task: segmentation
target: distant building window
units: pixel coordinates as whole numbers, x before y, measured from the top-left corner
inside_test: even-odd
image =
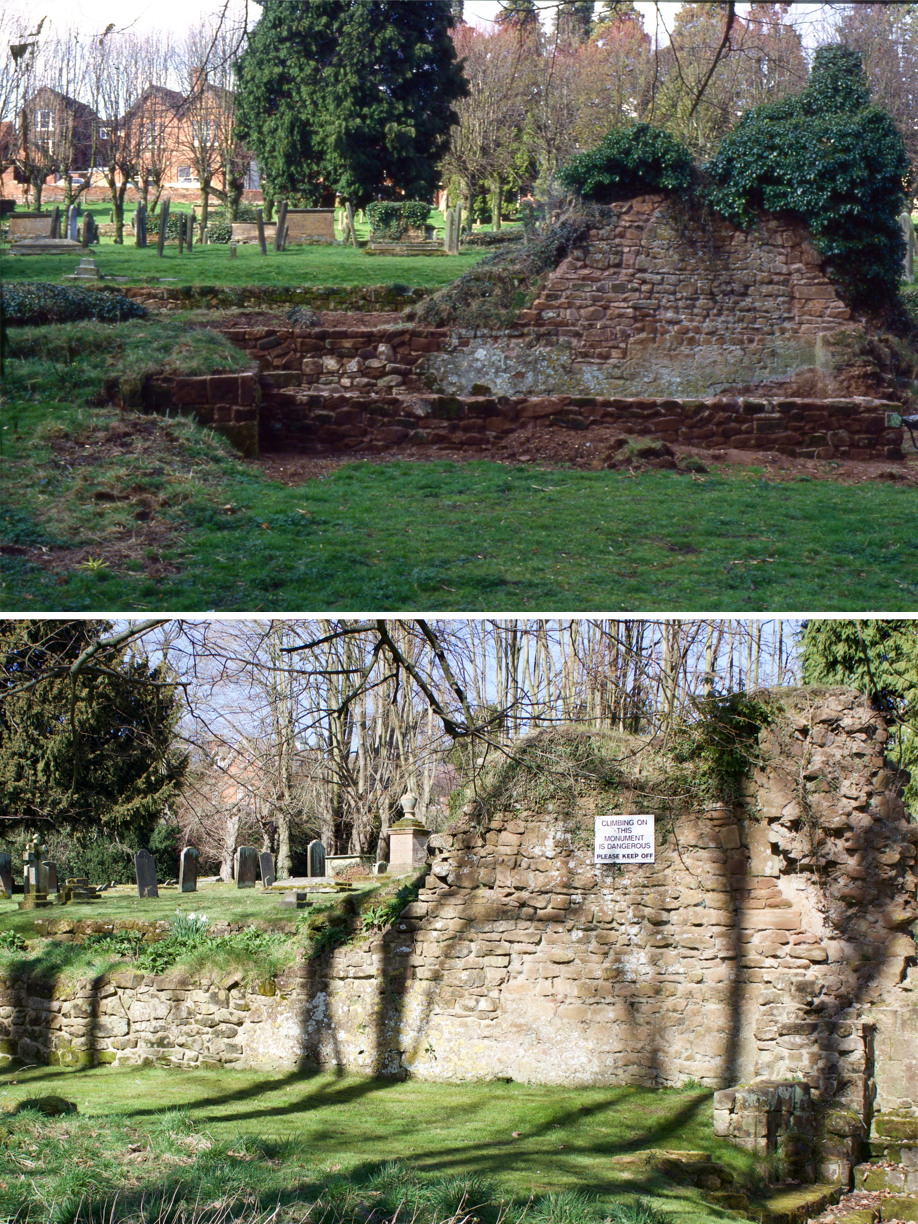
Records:
[[[195,181],[192,166],[179,166],[177,169],[177,181],[180,183],[190,183]]]
[[[108,127],[100,127],[98,130],[98,138],[101,140],[109,140],[111,133],[111,129]]]
[[[198,145],[203,145],[208,143],[213,139],[214,131],[214,123],[210,120],[200,120],[192,122],[192,133],[193,141]]]
[[[35,120],[38,130],[43,131],[50,131],[53,127],[53,122],[52,111],[48,110],[40,110],[35,113]]]

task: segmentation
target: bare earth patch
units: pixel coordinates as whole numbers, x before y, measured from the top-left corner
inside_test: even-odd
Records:
[[[49,438],[53,467],[59,472],[76,476],[80,485],[74,494],[84,505],[109,506],[122,510],[120,524],[108,515],[103,529],[89,543],[74,547],[2,545],[0,553],[21,558],[57,575],[62,584],[75,569],[141,572],[154,579],[180,572],[181,565],[162,556],[180,540],[174,523],[160,515],[174,499],[177,481],[189,479],[178,470],[188,468],[180,442],[168,424],[157,418],[127,415],[105,427],[83,431],[78,436],[64,435]],[[47,517],[57,536],[67,536],[67,505],[63,500]],[[85,539],[87,531],[78,532]]]
[[[291,486],[327,475],[344,464],[357,462],[386,463],[402,460],[420,462],[489,460],[513,465],[530,464],[540,468],[611,469],[638,474],[642,471],[668,469],[683,471],[687,479],[704,479],[704,471],[758,468],[760,477],[773,482],[791,481],[803,478],[851,485],[880,480],[905,485],[918,485],[918,452],[907,449],[904,461],[823,461],[791,458],[780,453],[731,449],[708,451],[675,444],[652,447],[663,454],[629,455],[621,443],[623,436],[619,426],[592,427],[588,434],[558,429],[516,433],[488,448],[461,447],[456,449],[403,445],[373,454],[357,451],[332,452],[319,455],[302,452],[266,452],[252,463],[269,478]],[[639,449],[651,443],[650,439],[626,438]]]

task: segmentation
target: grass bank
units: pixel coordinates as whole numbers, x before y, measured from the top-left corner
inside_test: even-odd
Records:
[[[156,1202],[170,1199],[251,1221],[281,1203],[276,1221],[378,1221],[399,1202],[419,1204],[419,1224],[450,1218],[463,1196],[486,1224],[495,1224],[503,1202],[506,1224],[515,1224],[523,1215],[539,1224],[592,1224],[625,1209],[621,1224],[639,1224],[632,1211],[640,1197],[654,1214],[644,1224],[662,1224],[661,1211],[678,1224],[725,1219],[731,1214],[707,1203],[696,1189],[670,1181],[653,1163],[652,1149],[708,1151],[744,1184],[756,1179],[752,1158],[711,1136],[711,1095],[706,1090],[653,1091],[624,1088],[577,1089],[501,1083],[440,1084],[370,1080],[331,1073],[285,1075],[233,1070],[103,1069],[69,1072],[53,1067],[6,1071],[0,1080],[0,1109],[9,1110],[51,1093],[75,1104],[79,1112],[50,1120],[31,1110],[0,1121],[0,1214],[31,1206],[34,1220],[73,1221],[81,1198],[99,1204],[120,1194],[119,1220],[140,1218],[138,1203],[145,1196],[151,1219]]]

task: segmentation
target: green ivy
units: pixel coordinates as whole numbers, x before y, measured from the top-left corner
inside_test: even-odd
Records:
[[[670,743],[670,753],[674,761],[688,767],[685,780],[680,783],[699,798],[730,804],[740,797],[742,781],[757,753],[757,743],[760,730],[774,721],[774,711],[768,704],[741,692],[722,696],[713,695],[703,699],[697,705],[694,719],[681,722],[676,727]]]
[[[559,180],[566,189],[577,191],[584,198],[602,204],[606,204],[654,191],[682,194],[691,188],[693,172],[690,152],[682,143],[668,133],[645,123],[635,123],[612,129],[597,147],[574,157],[559,173]]]
[[[428,203],[416,201],[376,201],[368,205],[366,210],[373,238],[391,242],[399,241],[410,227],[421,229],[426,225],[431,207]]]
[[[146,318],[146,309],[140,304],[119,293],[103,292],[75,286],[69,287],[39,282],[11,282],[2,287],[2,312],[5,323],[18,325],[60,323],[83,320],[118,322],[131,318]]]
[[[817,50],[809,82],[803,93],[759,106],[746,113],[724,140],[706,170],[710,180],[706,195],[716,211],[739,227],[750,228],[760,211],[796,213],[804,220],[843,295],[852,303],[878,309],[896,301],[903,268],[904,242],[897,218],[903,207],[910,168],[902,140],[889,114],[869,102],[869,91],[859,53],[838,45]]]

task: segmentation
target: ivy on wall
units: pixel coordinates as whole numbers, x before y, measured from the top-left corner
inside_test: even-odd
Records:
[[[909,164],[902,140],[889,114],[872,104],[859,53],[841,46],[825,46],[816,51],[809,83],[801,94],[761,105],[746,113],[726,137],[706,170],[710,180],[705,193],[716,211],[743,229],[753,224],[758,211],[793,212],[802,216],[843,295],[854,303],[879,309],[896,299],[902,275],[904,244],[897,218],[903,207]]]
[[[682,143],[668,133],[645,123],[635,123],[612,129],[597,147],[576,156],[561,170],[558,177],[563,187],[579,192],[583,198],[602,204],[628,199],[640,194],[653,191],[680,193],[691,189],[693,169],[690,152]]]

